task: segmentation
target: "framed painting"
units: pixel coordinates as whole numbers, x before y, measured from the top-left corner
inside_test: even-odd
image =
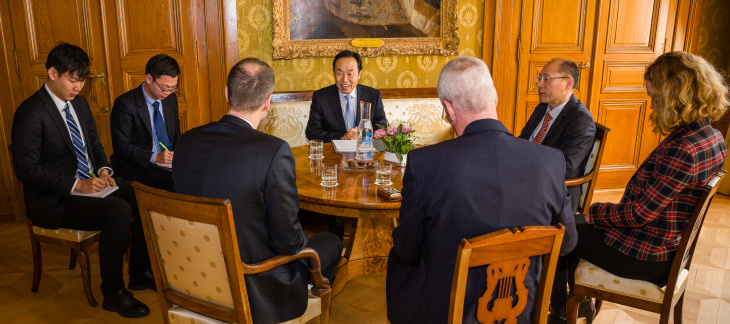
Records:
[[[459,38],[457,32],[456,0],[273,0],[273,59],[285,59],[315,57],[332,57],[341,50],[350,49],[364,56],[397,55],[454,55],[458,54]]]

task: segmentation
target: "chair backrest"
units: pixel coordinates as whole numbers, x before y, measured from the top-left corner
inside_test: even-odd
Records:
[[[719,170],[704,187],[702,196],[698,200],[693,212],[682,234],[679,247],[675,254],[666,289],[664,296],[675,296],[676,282],[682,270],[685,269],[689,270],[699,234],[710,205],[718,188],[718,184],[727,171]]]
[[[470,268],[487,265],[487,289],[483,297],[479,298],[477,310],[477,319],[483,323],[492,323],[503,320],[508,323],[510,318],[514,319],[524,310],[529,292],[524,285],[524,280],[530,264],[530,256],[544,256],[539,288],[535,298],[533,323],[545,323],[547,314],[557,260],[565,229],[562,225],[553,226],[531,226],[502,230],[471,239],[462,239],[458,252],[452,286],[449,313],[449,323],[462,323],[468,272]],[[488,306],[492,300],[495,290],[499,292],[490,310]],[[517,303],[513,308],[511,294],[518,296]]]
[[[585,169],[583,174],[580,178],[568,179],[566,181],[566,186],[581,185],[581,195],[579,205],[577,209],[578,213],[586,213],[586,208],[590,206],[590,205],[596,184],[599,169],[605,147],[607,135],[611,129],[599,123],[595,123],[596,127],[595,140],[589,155],[586,158]]]
[[[252,323],[250,310],[244,278],[244,266],[241,262],[231,208],[230,200],[204,198],[184,195],[151,188],[134,182],[135,191],[163,315],[165,322],[169,324],[168,311],[176,305],[200,314],[227,322]]]

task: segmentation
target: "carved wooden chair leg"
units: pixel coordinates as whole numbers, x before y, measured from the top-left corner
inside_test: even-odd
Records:
[[[330,313],[329,308],[327,311],[323,311],[320,315],[320,324],[329,324],[329,317]]]
[[[568,324],[576,324],[578,315],[579,306],[583,301],[585,297],[580,295],[573,294],[569,299],[567,305],[567,309],[566,316]]]
[[[602,304],[603,301],[601,299],[595,298],[594,301],[596,312],[596,317],[600,311]]]
[[[32,292],[36,292],[38,291],[42,268],[41,249],[40,242],[31,237],[31,242],[33,257],[33,264],[34,266],[33,273]]]
[[[682,322],[682,312],[683,306],[684,292],[677,302],[674,307],[674,323],[677,324],[681,324]]]
[[[88,253],[84,250],[78,250],[77,252],[80,256],[79,261],[81,265],[82,279],[85,295],[89,303],[92,307],[96,307],[98,304],[94,298],[91,287],[90,278],[90,263]]]
[[[73,248],[70,251],[70,256],[69,269],[72,270],[75,268],[76,263],[77,259],[77,255]]]

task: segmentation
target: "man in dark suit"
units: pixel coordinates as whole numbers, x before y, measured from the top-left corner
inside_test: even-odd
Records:
[[[310,140],[317,139],[327,142],[334,140],[355,140],[357,136],[357,130],[361,117],[359,101],[372,103],[371,120],[375,131],[388,123],[386,117],[380,91],[357,83],[362,75],[362,60],[359,54],[349,50],[344,50],[336,55],[333,62],[333,70],[335,78],[335,84],[313,92],[309,118],[305,132],[306,137]],[[344,222],[342,217],[329,215],[327,219],[329,230],[340,238],[344,236]]]
[[[226,97],[230,105],[229,112],[218,121],[191,130],[182,135],[179,141],[173,171],[175,190],[180,193],[205,197],[230,199],[242,262],[252,264],[279,255],[294,255],[306,246],[313,248],[318,254],[321,262],[322,272],[331,282],[342,248],[342,242],[332,233],[321,233],[308,238],[302,231],[297,215],[299,204],[293,155],[287,143],[281,139],[258,131],[257,126],[269,111],[274,82],[274,72],[266,63],[254,58],[247,58],[235,65],[229,73]],[[245,276],[252,316],[255,323],[278,323],[302,316],[307,306],[307,286],[309,279],[307,267],[304,261],[296,261],[260,274]]]
[[[357,128],[361,117],[359,101],[372,103],[371,121],[376,131],[387,123],[380,91],[357,83],[362,75],[362,61],[360,55],[349,50],[344,50],[336,55],[333,62],[333,68],[335,79],[335,84],[313,92],[310,114],[305,133],[309,140],[318,139],[328,142],[341,139],[355,140],[357,136]]]
[[[588,156],[593,145],[595,137],[595,123],[591,114],[585,106],[573,94],[573,90],[579,82],[579,72],[578,67],[574,62],[559,58],[555,58],[545,65],[536,79],[540,103],[536,108],[518,137],[561,150],[565,157],[566,167],[565,178],[569,179],[578,177],[583,175]],[[581,186],[572,186],[567,189],[571,195],[573,210],[577,210],[580,200]]]
[[[114,151],[111,157],[111,163],[120,176],[129,181],[136,181],[158,189],[172,190],[171,171],[158,165],[172,163],[175,145],[180,135],[180,124],[178,114],[178,105],[176,94],[180,69],[175,59],[165,54],[158,54],[149,59],[145,68],[146,80],[140,86],[121,95],[115,100],[110,118],[111,134]]]
[[[113,172],[109,165],[103,148],[98,138],[96,127],[89,105],[85,98],[78,96],[89,73],[90,60],[86,53],[78,46],[62,43],[49,52],[46,64],[48,78],[44,86],[21,104],[15,113],[11,135],[13,160],[16,174],[23,185],[27,215],[34,225],[50,229],[65,228],[89,231],[100,230],[99,250],[101,289],[104,296],[103,309],[116,312],[125,317],[143,317],[151,312],[148,307],[134,298],[124,287],[122,271],[124,253],[131,234],[130,269],[142,273],[150,269],[150,265],[135,196],[129,183],[120,178],[110,178]],[[98,198],[78,196],[72,193],[94,193],[115,185],[120,188],[105,198]],[[137,280],[138,284],[154,285],[154,279],[150,282]]]
[[[459,242],[463,238],[472,238],[506,228],[533,225],[563,224],[566,230],[560,253],[564,255],[572,250],[577,239],[572,209],[564,182],[565,159],[558,150],[526,142],[514,137],[497,118],[497,95],[488,69],[484,61],[471,57],[459,57],[445,64],[438,81],[439,96],[458,138],[410,151],[404,176],[399,224],[393,232],[393,247],[389,255],[386,284],[388,318],[391,323],[446,323],[449,309],[450,292]],[[476,314],[477,300],[486,290],[486,266],[469,271],[464,309],[464,323],[477,323]],[[525,309],[518,318],[518,323],[530,323],[541,267],[538,258],[532,258],[524,286],[530,291]]]

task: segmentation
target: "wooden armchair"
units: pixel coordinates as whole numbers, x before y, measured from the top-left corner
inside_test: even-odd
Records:
[[[548,309],[557,261],[565,230],[562,224],[554,226],[531,226],[502,230],[471,239],[462,239],[458,252],[452,286],[449,313],[449,323],[462,323],[467,276],[470,268],[488,265],[487,274],[487,290],[483,297],[478,300],[477,319],[483,323],[492,323],[505,320],[505,323],[516,323],[516,318],[525,308],[529,291],[523,284],[530,261],[529,257],[543,255],[542,271],[533,311],[533,323],[546,323]],[[487,307],[492,301],[493,292],[499,288],[498,299],[494,300],[491,309]],[[518,298],[516,306],[512,306],[513,282],[515,287],[514,293]]]
[[[320,261],[315,251],[307,247],[293,256],[277,256],[259,263],[249,265],[241,261],[230,201],[189,196],[151,188],[134,181],[135,190],[163,316],[165,323],[219,323],[219,321],[241,323],[253,323],[244,279],[244,275],[260,273],[299,259],[308,259],[311,280],[314,286],[308,300],[308,306],[303,316],[286,323],[303,323],[319,315],[322,323],[329,323],[330,286],[328,280],[320,273]]]
[[[699,234],[708,209],[717,190],[718,184],[726,171],[720,170],[707,184],[682,235],[679,247],[675,255],[666,287],[660,287],[649,282],[622,278],[611,274],[581,259],[575,274],[575,286],[573,295],[568,302],[568,323],[574,324],[577,320],[578,305],[582,302],[585,297],[596,297],[596,314],[600,311],[602,300],[605,300],[661,314],[659,323],[668,323],[670,312],[674,307],[674,323],[682,323],[682,306],[689,270]]]
[[[581,185],[581,197],[577,212],[583,214],[590,205],[591,203],[603,154],[605,147],[606,138],[608,133],[611,129],[599,123],[595,123],[596,129],[594,144],[589,155],[588,154],[584,175],[580,177],[566,180],[566,186],[570,187],[571,186]]]

